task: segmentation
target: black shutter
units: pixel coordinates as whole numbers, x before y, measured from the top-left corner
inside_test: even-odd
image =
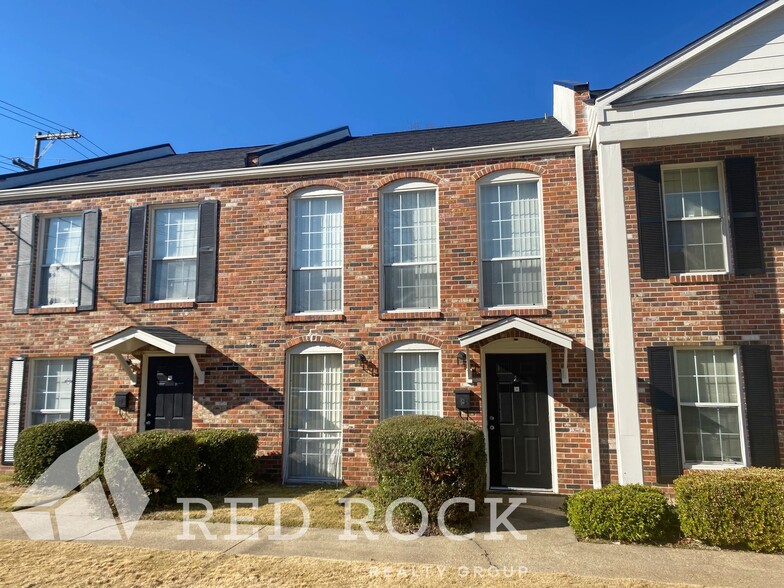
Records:
[[[778,441],[770,357],[770,347],[763,345],[747,345],[741,347],[748,430],[750,445],[751,465],[762,467],[779,467],[779,445]]]
[[[11,359],[9,367],[4,434],[3,440],[2,465],[9,465],[14,463],[14,450],[22,425],[22,398],[25,387],[25,365],[27,360],[23,357]]]
[[[641,278],[646,279],[656,279],[665,278],[669,275],[661,185],[661,169],[659,165],[647,165],[634,167],[640,258]]]
[[[683,471],[678,420],[678,405],[676,387],[674,353],[672,347],[649,347],[648,351],[649,373],[657,479],[659,483],[672,483]]]
[[[89,421],[89,407],[90,397],[92,356],[80,356],[74,358],[72,385],[71,420],[80,421]]]
[[[128,231],[128,243],[126,269],[125,303],[141,303],[144,298],[144,272],[147,214],[147,206],[139,206],[130,208]]]
[[[756,167],[754,158],[734,158],[725,160],[725,168],[731,215],[735,269],[735,274],[742,275],[765,273],[765,266],[759,215],[756,173]]]
[[[80,284],[78,310],[94,310],[96,301],[97,268],[100,210],[90,210],[83,213],[82,253],[81,258]]]
[[[36,214],[22,214],[20,218],[17,236],[17,257],[13,314],[25,314],[29,311],[32,292],[33,267],[35,250],[34,246],[36,231]]]
[[[216,297],[217,240],[218,236],[218,202],[214,200],[200,202],[199,208],[199,234],[197,272],[197,283],[196,302],[214,302]]]

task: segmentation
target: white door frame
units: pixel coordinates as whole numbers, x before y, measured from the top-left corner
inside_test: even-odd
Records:
[[[190,354],[174,354],[158,351],[146,351],[142,353],[139,393],[139,407],[137,429],[139,433],[147,430],[144,425],[146,418],[148,367],[148,363],[147,359],[150,357],[190,357]],[[195,393],[196,385],[194,380],[194,386],[193,403],[195,403]],[[194,379],[196,376],[194,369]]]
[[[485,438],[485,450],[488,458],[486,468],[487,489],[491,489],[490,482],[490,458],[487,413],[487,397],[489,393],[487,383],[486,354],[546,354],[547,376],[548,407],[550,434],[550,444],[552,487],[544,489],[540,488],[503,488],[505,489],[532,492],[557,494],[559,488],[558,479],[555,430],[554,395],[552,361],[552,350],[548,345],[523,337],[509,337],[494,341],[482,346],[480,351],[481,357],[482,421],[483,430]]]

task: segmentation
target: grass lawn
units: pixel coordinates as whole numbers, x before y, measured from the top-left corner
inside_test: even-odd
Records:
[[[268,503],[268,498],[295,498],[301,501],[307,506],[310,513],[310,526],[317,528],[344,528],[344,506],[336,502],[356,489],[351,487],[283,486],[276,484],[250,484],[230,494],[231,496],[245,498],[257,498],[259,508],[244,507],[238,504],[237,511],[238,516],[252,516],[254,520],[246,524],[274,525],[274,505]],[[152,510],[148,509],[143,518],[158,520],[182,520],[182,504]],[[213,506],[212,522],[230,522],[230,507],[224,501],[223,495],[206,498]],[[299,527],[302,523],[302,513],[296,505],[284,504],[281,507],[281,522],[283,526]],[[356,519],[366,514],[366,509],[361,505],[353,506],[353,515]],[[204,510],[197,505],[192,507],[192,518],[202,517]],[[380,529],[383,525],[383,521],[372,525]]]
[[[653,588],[684,585],[662,584],[638,580],[584,578],[559,574],[524,574],[511,578],[463,577],[457,568],[442,568],[443,576],[433,568],[428,575],[424,566],[403,566],[388,564],[395,573],[385,577],[377,572],[386,564],[350,562],[298,557],[280,557],[223,554],[214,552],[168,551],[74,543],[18,541],[0,541],[0,585],[19,587],[45,586],[51,588],[80,586],[206,588],[230,588],[268,586],[295,588],[317,586],[327,588],[341,588],[353,586],[387,587],[394,586],[418,587],[453,586],[457,584],[462,588],[484,587],[577,588]],[[398,577],[398,570],[406,570],[408,575]],[[412,576],[414,569],[418,575]]]
[[[0,474],[0,511],[10,511],[12,506],[25,490],[25,488],[14,484],[13,481],[13,474]]]

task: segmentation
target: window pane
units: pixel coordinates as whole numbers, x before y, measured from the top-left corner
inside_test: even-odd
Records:
[[[294,217],[293,223],[292,298],[292,312],[339,311],[342,307],[342,262],[343,250],[342,197],[334,197],[294,199],[292,208]]]
[[[195,299],[197,263],[196,259],[187,259],[181,260],[174,259],[170,260],[152,260],[152,300],[166,300]]]
[[[303,354],[290,356],[289,394],[288,405],[289,417],[288,430],[289,438],[288,459],[289,467],[288,474],[291,479],[335,480],[340,476],[340,462],[342,419],[342,356],[338,354]]]
[[[541,305],[543,297],[541,263],[537,258],[530,260],[496,261],[483,263],[483,286],[484,304],[489,307],[507,305],[533,306]]]
[[[59,420],[66,420],[70,417],[73,377],[73,359],[43,360],[34,360],[34,366],[32,388],[32,420],[34,424]]]
[[[40,306],[55,305],[77,305],[79,287],[82,239],[82,217],[80,216],[60,217],[45,219],[43,253],[42,265],[39,271],[39,287],[38,302]]]
[[[154,241],[153,259],[192,257],[196,257],[197,253],[198,219],[198,207],[180,207],[169,209],[156,209],[155,214]]]
[[[670,266],[671,272],[710,271],[726,271],[725,248],[721,218],[721,202],[717,167],[674,170],[666,170],[663,175],[664,181],[664,205],[668,222],[666,223]]]
[[[440,414],[440,399],[438,353],[434,352],[426,352],[416,353],[403,352],[384,354],[383,391],[383,418],[408,414]]]
[[[387,310],[410,309],[425,309],[438,307],[437,285],[437,265],[432,263],[427,265],[401,266],[388,266],[384,268],[384,302]]]
[[[301,312],[336,312],[341,310],[342,269],[315,269],[313,270],[294,270],[293,275],[293,290],[292,311],[296,313]]]

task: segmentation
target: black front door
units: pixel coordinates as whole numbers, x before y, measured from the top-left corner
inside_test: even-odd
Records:
[[[148,357],[147,398],[145,420],[145,430],[156,429],[178,429],[187,430],[192,428],[193,378],[193,368],[189,358],[180,356],[170,357]]]
[[[491,486],[496,487],[551,489],[552,483],[546,354],[494,354],[486,356],[487,406],[487,416]]]

